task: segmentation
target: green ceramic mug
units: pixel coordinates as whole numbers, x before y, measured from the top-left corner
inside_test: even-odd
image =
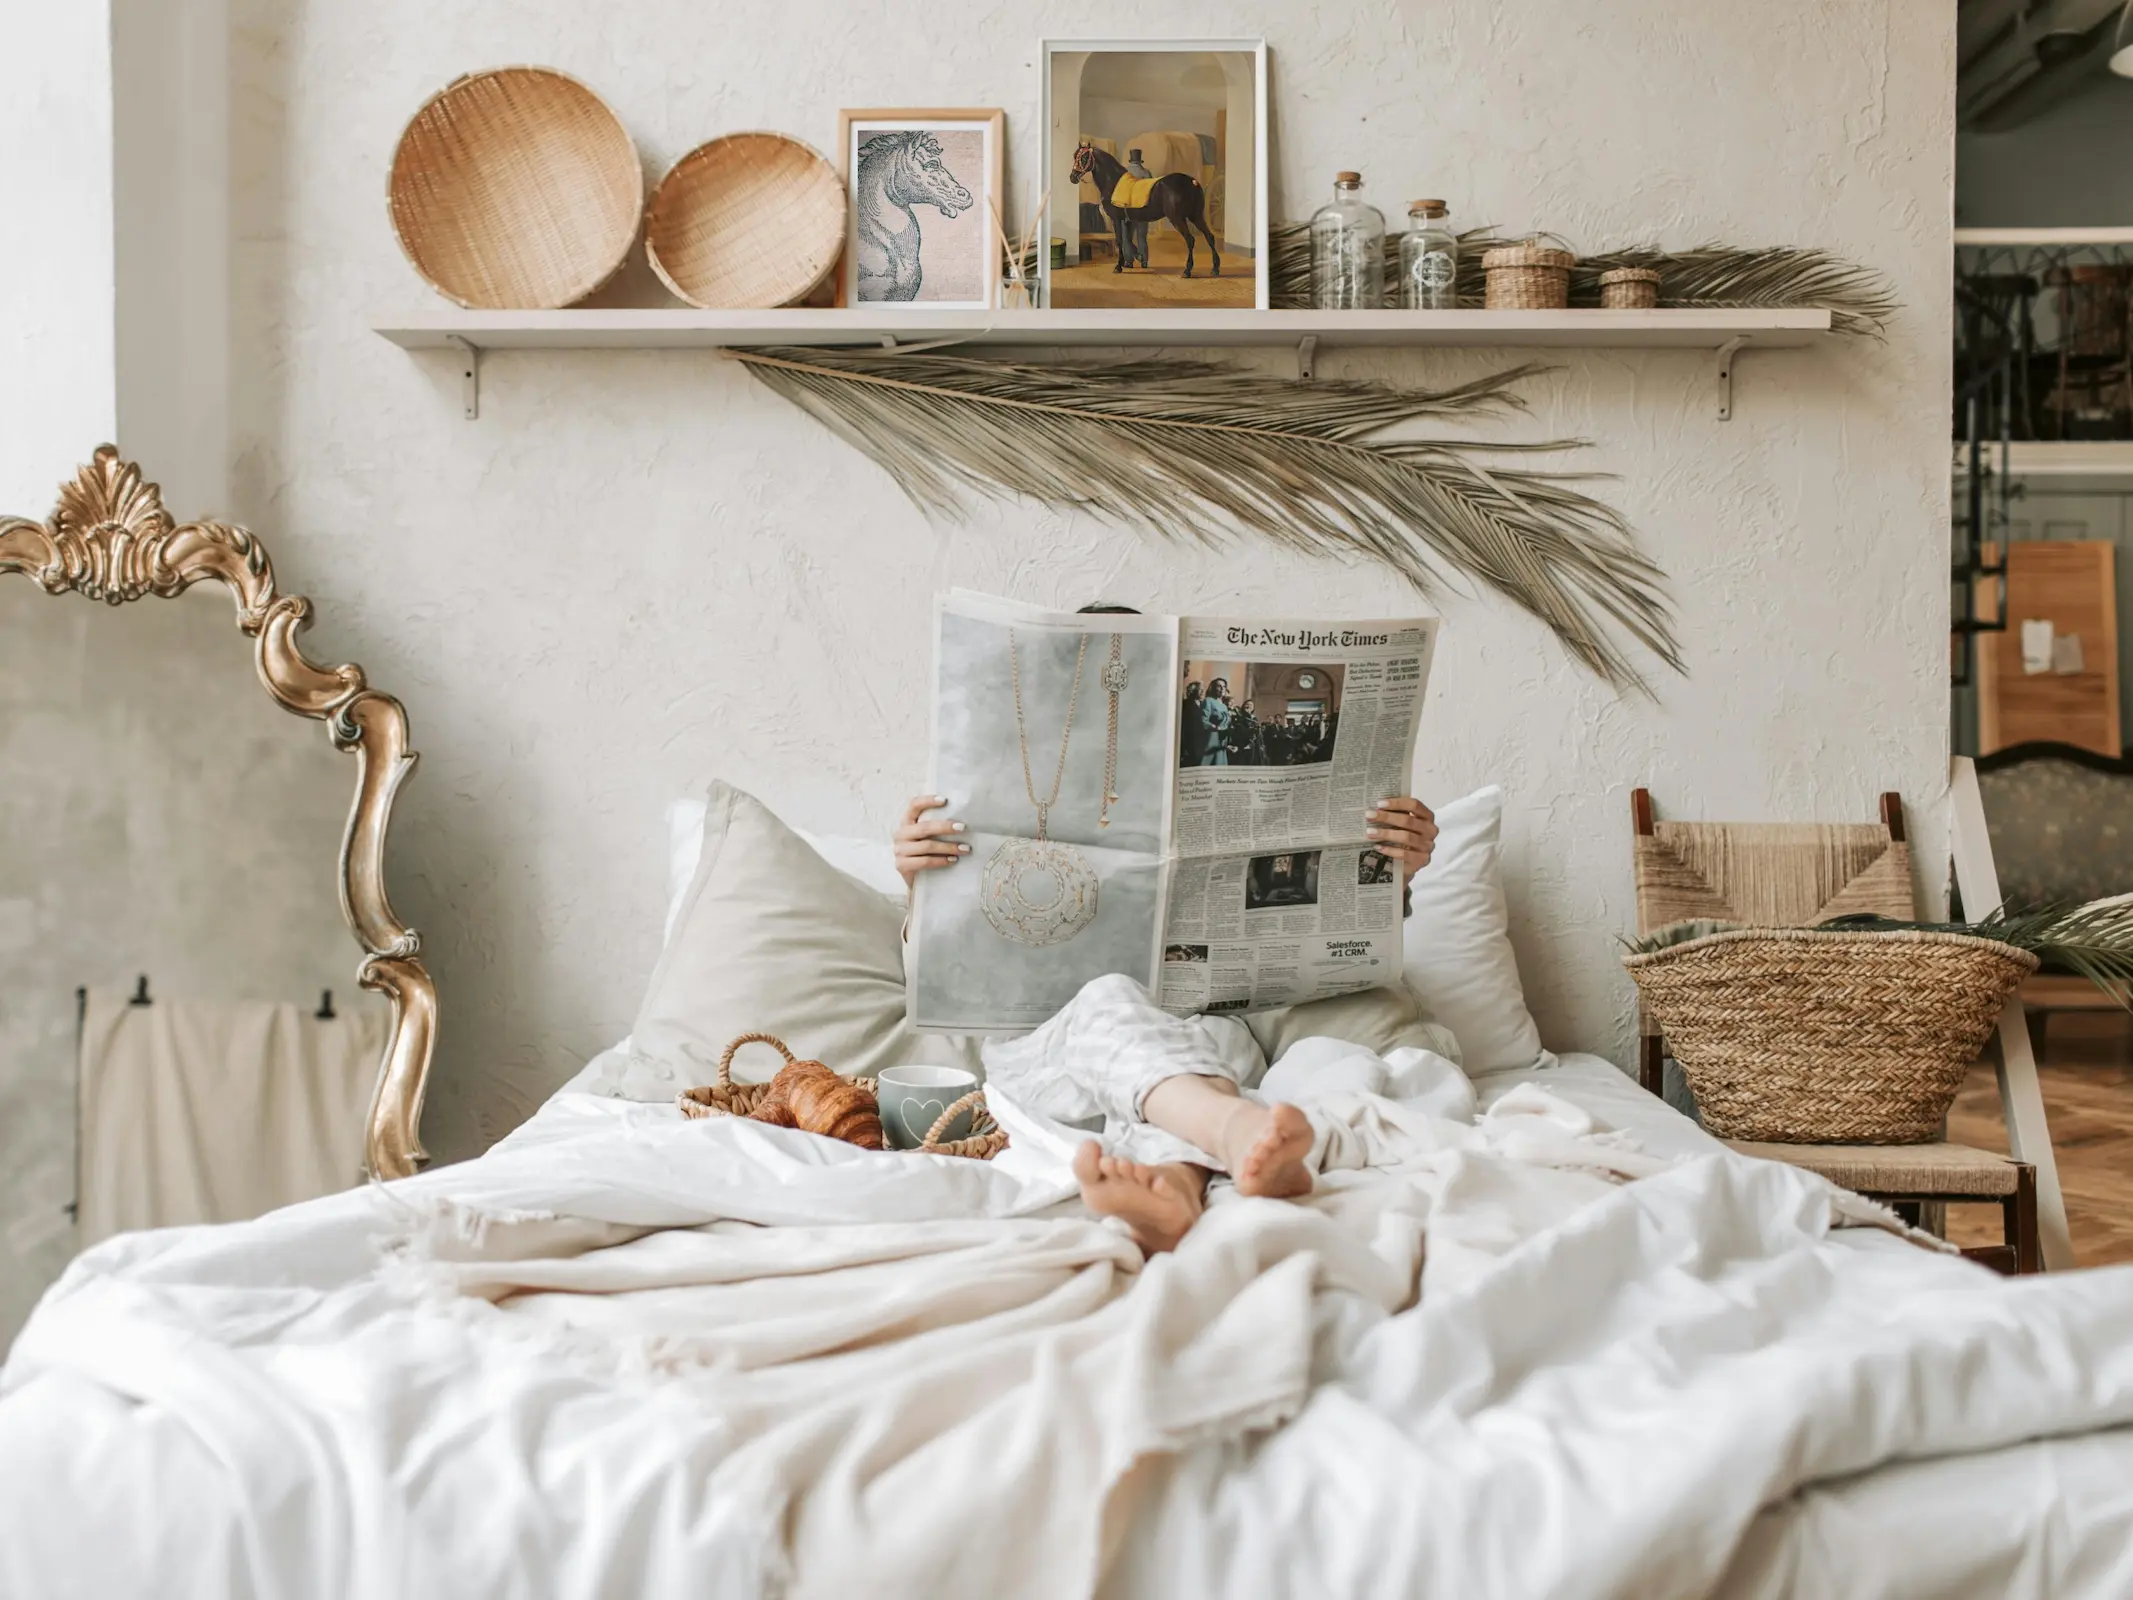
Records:
[[[914,1065],[884,1069],[877,1078],[876,1091],[886,1142],[890,1148],[909,1149],[918,1147],[946,1109],[978,1086],[976,1075],[960,1068]],[[969,1136],[974,1122],[974,1111],[966,1108],[944,1132],[943,1139],[957,1139]]]

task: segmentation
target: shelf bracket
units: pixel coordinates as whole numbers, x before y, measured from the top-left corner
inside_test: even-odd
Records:
[[[472,421],[479,418],[481,349],[460,335],[447,335],[449,343],[459,351],[461,357],[463,413],[466,420]]]
[[[1716,419],[1722,422],[1731,420],[1733,409],[1733,367],[1738,353],[1749,341],[1745,335],[1737,335],[1718,347],[1715,353],[1715,373],[1718,386]]]
[[[1315,357],[1318,340],[1318,335],[1306,335],[1300,341],[1297,348],[1297,371],[1299,381],[1312,381],[1315,376]]]

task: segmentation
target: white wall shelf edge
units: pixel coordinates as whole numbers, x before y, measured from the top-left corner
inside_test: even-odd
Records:
[[[1044,310],[884,313],[853,309],[485,311],[434,309],[379,318],[373,331],[404,350],[454,349],[464,357],[468,416],[477,415],[480,360],[491,351],[744,348],[770,345],[903,347],[911,345],[1202,348],[1295,347],[1303,377],[1319,350],[1347,347],[1593,348],[1691,349],[1711,352],[1720,389],[1719,416],[1729,417],[1732,357],[1744,347],[1802,347],[1828,338],[1832,319],[1826,310],[1580,309],[1545,311],[1178,311]]]

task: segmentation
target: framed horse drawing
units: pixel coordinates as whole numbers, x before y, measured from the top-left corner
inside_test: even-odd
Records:
[[[1187,308],[1265,309],[1269,302],[1267,262],[1266,53],[1264,40],[1112,40],[1045,42],[1043,187],[1047,194],[1044,304],[1059,308]]]
[[[1004,111],[980,108],[884,108],[841,111],[840,136],[849,194],[846,249],[839,271],[838,305],[881,310],[989,310],[998,306],[1002,276],[999,209],[1003,203]]]

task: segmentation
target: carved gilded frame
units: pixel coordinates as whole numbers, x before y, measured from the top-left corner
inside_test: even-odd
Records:
[[[339,856],[339,891],[345,919],[364,954],[357,982],[388,997],[394,1014],[372,1101],[364,1151],[368,1170],[379,1179],[410,1175],[426,1160],[418,1130],[438,1016],[434,983],[419,957],[419,938],[394,915],[385,892],[384,849],[396,791],[415,766],[404,709],[397,699],[370,688],[359,666],[321,667],[305,657],[296,636],[310,625],[312,604],[303,596],[278,594],[268,554],[255,535],[242,528],[209,520],[176,524],[162,505],[159,489],[106,444],[60,491],[57,507],[45,523],[0,516],[0,576],[23,572],[54,597],[70,592],[115,605],[151,596],[174,597],[200,581],[216,580],[232,591],[241,632],[255,640],[255,667],[267,691],[288,711],[324,722],[334,747],[357,757],[355,793]]]

